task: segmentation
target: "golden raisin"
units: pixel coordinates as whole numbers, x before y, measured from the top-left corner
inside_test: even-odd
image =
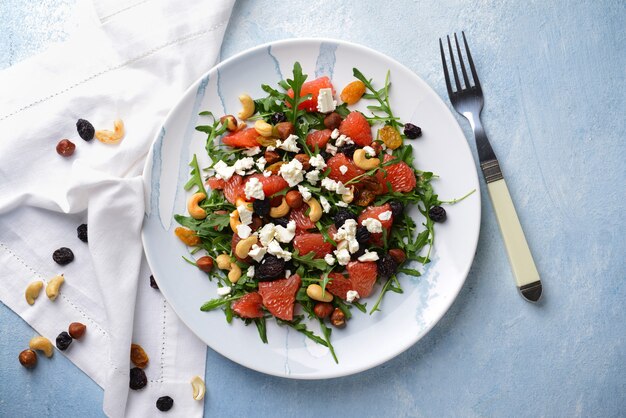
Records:
[[[379,137],[388,148],[394,150],[398,148],[402,145],[402,138],[399,132],[394,128],[388,125],[386,125],[378,131]]]
[[[276,147],[276,140],[277,139],[260,136],[256,138],[256,140],[259,144],[260,145],[265,147],[272,146]]]
[[[374,200],[376,196],[372,191],[368,190],[363,190],[359,193],[358,197],[354,203],[359,206],[365,207],[370,205]]]
[[[269,166],[265,168],[265,171],[269,171],[270,172],[274,175],[278,175],[280,168],[286,162],[282,161],[281,161],[274,163]]]
[[[366,90],[366,85],[361,81],[357,80],[352,82],[345,86],[340,96],[341,100],[346,103],[350,105],[355,103],[359,101],[365,92]]]
[[[199,245],[201,241],[199,236],[197,236],[195,232],[187,228],[181,227],[177,227],[175,230],[175,234],[182,242],[188,246],[195,246]]]
[[[131,344],[130,357],[131,360],[134,365],[142,369],[146,367],[149,361],[149,357],[141,346],[137,344]]]

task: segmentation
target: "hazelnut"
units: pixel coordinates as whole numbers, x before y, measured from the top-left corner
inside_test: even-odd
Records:
[[[337,113],[336,112],[332,112],[324,118],[324,126],[328,129],[333,130],[339,127],[340,124],[342,120],[341,116]]]
[[[75,339],[80,339],[84,334],[86,330],[86,326],[83,324],[78,322],[74,322],[69,325],[68,332],[71,337]]]
[[[399,264],[403,263],[406,259],[406,255],[404,251],[403,250],[398,248],[394,248],[389,250],[389,255]]]
[[[32,368],[36,366],[37,362],[37,355],[34,351],[30,349],[27,349],[22,351],[19,355],[19,361],[22,365],[23,366],[27,368]]]
[[[266,159],[266,164],[270,165],[275,163],[279,161],[281,157],[280,156],[277,152],[273,151],[265,151],[264,155],[265,161]]]
[[[280,139],[284,140],[292,134],[294,134],[295,130],[295,129],[294,125],[290,122],[281,122],[277,124],[276,124],[274,128],[276,133]]]
[[[325,318],[329,316],[333,311],[333,307],[331,303],[324,302],[320,302],[315,304],[314,309],[314,314],[320,318]]]
[[[295,190],[292,190],[286,193],[285,199],[289,207],[294,209],[298,209],[302,207],[304,203],[303,198],[300,192]]]
[[[202,271],[207,272],[211,271],[213,267],[213,259],[208,256],[204,256],[195,261],[198,268]]]
[[[304,170],[309,170],[311,167],[310,162],[310,158],[308,155],[304,154],[296,154],[294,158],[299,161],[302,165]]]
[[[73,143],[67,139],[63,139],[57,144],[56,149],[57,153],[62,156],[66,157],[70,157],[74,153],[75,149],[76,148],[74,143]]]
[[[331,316],[330,321],[332,325],[338,328],[343,328],[345,325],[345,314],[339,308],[335,308]]]
[[[225,115],[220,118],[220,122],[222,123],[227,122],[227,129],[230,131],[236,131],[237,129],[237,119],[232,115]]]

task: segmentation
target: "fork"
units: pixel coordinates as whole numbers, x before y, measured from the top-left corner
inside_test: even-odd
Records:
[[[475,137],[480,164],[503,238],[518,290],[525,299],[531,302],[537,302],[542,294],[542,284],[514,206],[500,166],[482,125],[480,117],[484,102],[482,90],[476,70],[464,32],[462,32],[463,41],[473,81],[472,86],[467,73],[460,45],[455,32],[454,38],[458,60],[463,78],[463,87],[460,81],[450,36],[447,36],[447,43],[454,81],[454,91],[451,81],[443,43],[440,37],[439,42],[443,68],[448,94],[453,107],[469,121]]]

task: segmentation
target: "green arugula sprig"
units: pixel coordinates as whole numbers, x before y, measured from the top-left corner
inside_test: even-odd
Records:
[[[284,100],[290,105],[286,113],[288,119],[296,126],[298,122],[298,118],[306,114],[305,109],[299,109],[300,104],[305,101],[311,99],[312,95],[308,94],[301,96],[302,86],[307,79],[308,75],[302,73],[302,68],[299,62],[295,62],[292,73],[293,73],[293,78],[279,81],[279,85],[287,91],[290,89],[293,91],[293,98],[288,95],[284,95]]]
[[[354,77],[363,82],[366,88],[371,93],[365,93],[363,96],[364,99],[370,99],[378,101],[379,105],[368,105],[367,107],[372,113],[374,117],[367,118],[370,124],[382,122],[397,129],[403,125],[399,122],[399,118],[394,116],[389,103],[389,90],[391,86],[390,79],[390,71],[387,71],[384,86],[380,89],[376,90],[372,83],[372,79],[367,79],[357,68],[353,68],[353,73]],[[374,112],[383,113],[383,116],[378,115]]]

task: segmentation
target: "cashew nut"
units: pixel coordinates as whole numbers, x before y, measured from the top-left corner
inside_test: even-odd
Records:
[[[201,400],[204,398],[206,390],[205,384],[201,377],[200,376],[196,376],[191,379],[191,383],[193,392],[193,396],[194,400]]]
[[[113,144],[118,142],[124,137],[125,133],[124,124],[121,119],[116,119],[114,122],[114,131],[106,130],[97,130],[95,133],[95,138],[104,143],[108,143]]]
[[[354,199],[354,186],[351,186],[348,193],[342,195],[342,201],[346,203],[351,203]]]
[[[262,136],[265,137],[271,137],[272,135],[273,129],[272,125],[269,124],[262,119],[258,119],[255,123],[254,127],[257,133]]]
[[[48,298],[52,301],[56,299],[59,293],[59,289],[64,282],[64,275],[57,275],[50,280],[47,285],[45,290]]]
[[[380,165],[380,160],[377,158],[367,158],[365,150],[361,148],[362,149],[358,149],[354,152],[353,159],[354,163],[360,168],[364,170],[369,170],[374,168]]]
[[[309,205],[310,209],[308,217],[314,223],[320,220],[321,217],[323,212],[322,213],[322,208],[319,202],[314,198],[312,197],[307,201],[304,202]]]
[[[29,343],[29,348],[33,350],[41,350],[49,359],[53,354],[53,346],[50,340],[42,336],[36,336],[31,339]]]
[[[287,203],[285,197],[283,197],[281,203],[278,207],[272,207],[270,210],[270,217],[274,218],[278,218],[286,216],[289,212],[290,211],[290,207]]]
[[[25,291],[25,296],[26,300],[29,305],[33,305],[35,301],[39,295],[41,290],[43,286],[43,282],[41,281],[37,281],[30,283],[27,287]]]
[[[324,292],[321,286],[317,284],[310,284],[307,288],[306,292],[309,297],[314,300],[322,302],[331,302],[333,299],[333,295],[328,292]]]
[[[187,208],[189,213],[192,218],[200,220],[206,218],[207,214],[205,210],[199,206],[199,202],[203,200],[207,197],[205,193],[199,192],[192,195],[188,202]]]
[[[236,283],[242,275],[240,267],[235,263],[231,262],[230,266],[230,270],[228,275],[228,279],[232,282],[230,283]]]
[[[253,210],[253,204],[250,202],[249,202],[242,198],[237,198],[236,201],[236,206],[238,207],[243,205],[247,206],[245,207],[251,211]]]
[[[252,235],[247,238],[240,240],[237,244],[235,249],[235,253],[238,258],[243,259],[247,257],[252,245],[256,244],[258,240],[257,236]]]
[[[253,99],[247,94],[243,94],[238,96],[243,108],[238,114],[240,119],[245,120],[249,118],[254,114],[255,110],[255,105]]]
[[[242,224],[241,223],[238,210],[235,209],[230,215],[230,221],[229,219],[230,226],[233,232],[237,234],[237,227]]]
[[[215,259],[217,264],[218,268],[223,270],[227,270],[230,268],[231,260],[230,256],[226,254],[221,254]]]

